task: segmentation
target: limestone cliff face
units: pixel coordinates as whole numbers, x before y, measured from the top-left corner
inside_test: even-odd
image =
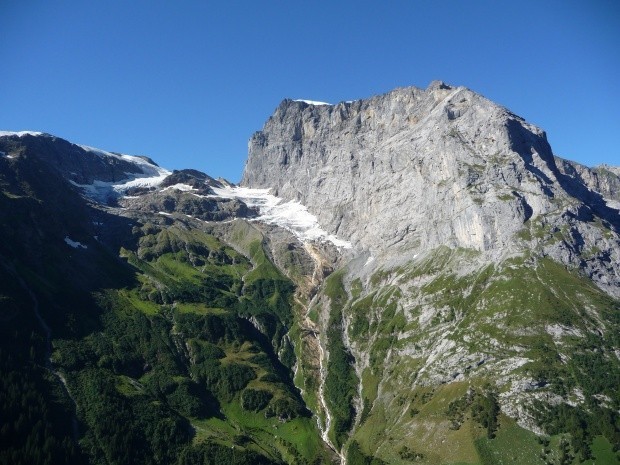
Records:
[[[282,198],[303,202],[324,228],[355,245],[347,254],[345,266],[330,276],[309,303],[307,315],[316,315],[322,358],[319,382],[306,384],[307,391],[316,385],[326,417],[325,430],[336,449],[341,445],[343,431],[390,463],[397,463],[390,451],[399,450],[391,438],[424,437],[432,418],[423,416],[424,406],[416,404],[423,389],[456,389],[492,379],[502,411],[530,430],[541,432],[546,428],[539,409],[565,404],[582,408],[586,398],[618,398],[610,390],[588,390],[589,380],[596,377],[592,355],[581,342],[599,340],[619,331],[614,314],[620,295],[620,204],[618,200],[618,171],[611,167],[592,169],[555,157],[542,130],[469,89],[434,82],[426,89],[404,88],[363,100],[327,105],[285,99],[249,143],[249,155],[242,180],[246,187],[269,188]],[[599,360],[607,373],[617,373],[617,345],[611,342]],[[458,462],[464,458],[458,454],[449,459],[430,458],[444,442],[414,444],[429,457],[428,463]],[[358,385],[357,395],[341,395],[326,388],[336,379],[347,379],[350,386]],[[336,365],[331,356],[343,346],[354,362]],[[570,386],[564,366],[582,363],[573,373],[585,374]],[[544,346],[549,357],[542,360],[535,348]],[[313,372],[302,356],[300,371]],[[309,352],[310,343],[303,339],[301,353]]]
[[[554,161],[543,132],[482,97],[464,88],[452,88],[441,83],[434,83],[426,90],[407,88],[369,99],[332,106],[318,106],[287,100],[281,104],[262,130],[252,137],[248,159],[242,183],[257,187],[273,187],[282,197],[298,199],[316,213],[322,221],[337,233],[350,238],[363,248],[371,250],[401,241],[424,248],[442,244],[485,250],[508,245],[510,236],[532,215],[547,212],[550,208],[547,191],[553,189]]]
[[[592,168],[567,160],[556,158],[556,162],[562,173],[574,179],[578,182],[585,184],[591,190],[599,193],[608,200],[620,201],[620,168],[607,165],[602,165]]]
[[[434,81],[427,89],[403,88],[364,100],[328,105],[314,105],[300,101],[284,100],[259,132],[255,133],[249,142],[249,155],[241,183],[250,187],[272,188],[280,197],[299,200],[317,216],[324,227],[374,255],[409,256],[441,245],[474,249],[495,256],[508,254],[538,245],[559,261],[580,266],[579,252],[586,244],[620,260],[617,233],[607,236],[591,227],[589,218],[603,218],[611,230],[619,231],[619,212],[607,205],[600,194],[593,192],[594,184],[586,185],[581,177],[567,175],[565,169],[560,170],[543,131],[498,105],[464,87],[453,87]],[[560,244],[543,244],[538,239],[524,240],[518,235],[538,218],[550,230],[569,223],[574,237]],[[620,270],[606,262],[602,284],[620,284]]]

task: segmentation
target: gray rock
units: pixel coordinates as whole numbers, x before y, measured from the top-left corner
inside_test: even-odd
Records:
[[[592,191],[598,193],[607,199],[611,200],[620,201],[620,168],[614,167],[607,165],[602,165],[592,168],[587,167],[578,163],[556,157],[556,162],[558,167],[563,174],[572,178],[588,187]]]
[[[299,101],[284,100],[265,124],[249,141],[249,154],[241,184],[249,187],[270,188],[280,197],[302,201],[328,231],[354,243],[358,250],[385,257],[374,266],[444,245],[483,251],[491,260],[535,247],[571,267],[587,268],[595,282],[614,295],[620,295],[619,242],[620,220],[619,212],[607,205],[603,197],[617,191],[613,170],[605,181],[598,175],[598,184],[585,182],[590,172],[576,168],[569,174],[571,164],[555,158],[543,131],[498,105],[464,87],[453,87],[434,81],[427,89],[403,88],[367,99],[330,105],[314,105]],[[571,232],[561,243],[550,243],[550,233],[531,240],[518,239],[539,219],[550,230],[569,223]],[[614,263],[594,258],[590,267],[582,261],[580,251],[599,250]]]

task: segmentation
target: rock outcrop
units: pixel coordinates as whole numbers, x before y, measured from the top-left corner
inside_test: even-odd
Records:
[[[557,166],[564,175],[568,176],[585,185],[591,190],[599,193],[606,199],[620,202],[620,168],[607,165],[602,165],[590,168],[575,162],[555,157]]]

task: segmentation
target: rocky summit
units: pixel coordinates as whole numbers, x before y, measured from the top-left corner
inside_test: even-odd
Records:
[[[170,172],[151,159],[100,150],[37,132],[0,132],[0,419],[0,461],[4,463],[301,464],[611,464],[620,462],[620,168],[605,165],[592,168],[555,156],[542,130],[473,91],[435,81],[427,89],[401,88],[367,99],[335,104],[286,99],[252,138],[240,187],[192,169]]]
[[[442,245],[479,251],[500,259],[539,246],[549,255],[568,266],[582,266],[581,251],[584,247],[600,249],[613,265],[606,266],[599,262],[592,277],[614,295],[620,295],[620,259],[616,238],[608,239],[591,221],[596,217],[608,224],[610,230],[618,232],[620,225],[613,197],[617,195],[617,174],[610,170],[608,178],[596,174],[606,169],[593,170],[554,157],[544,132],[502,107],[463,87],[451,87],[441,82],[433,82],[427,89],[403,88],[366,100],[328,105],[311,105],[301,101],[284,100],[261,130],[251,137],[242,184],[254,187],[270,187],[283,198],[298,200],[309,208],[328,229],[349,239],[361,250],[405,259]],[[571,231],[562,242],[542,245],[539,240],[519,240],[518,235],[538,220],[551,229],[567,225]]]

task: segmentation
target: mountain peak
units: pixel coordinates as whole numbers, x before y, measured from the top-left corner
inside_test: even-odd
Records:
[[[358,249],[395,258],[411,257],[439,246],[458,247],[480,251],[494,257],[512,255],[534,246],[520,238],[533,222],[542,220],[559,226],[564,216],[575,209],[586,210],[618,231],[620,227],[618,213],[580,181],[568,177],[559,169],[543,130],[467,88],[450,86],[440,81],[434,81],[424,90],[413,87],[399,88],[385,94],[347,104],[319,107],[300,105],[278,107],[261,131],[254,134],[249,143],[249,153],[241,184],[258,188],[271,187],[279,196],[305,204],[328,231],[350,240]],[[579,248],[584,240],[594,246],[619,254],[620,250],[603,239],[603,233],[586,221],[578,221],[570,226],[579,232],[568,243],[570,248]],[[572,266],[579,266],[577,255],[569,253],[559,244],[549,245],[545,252]],[[602,280],[615,284],[606,287],[619,294],[620,274],[617,269]]]

